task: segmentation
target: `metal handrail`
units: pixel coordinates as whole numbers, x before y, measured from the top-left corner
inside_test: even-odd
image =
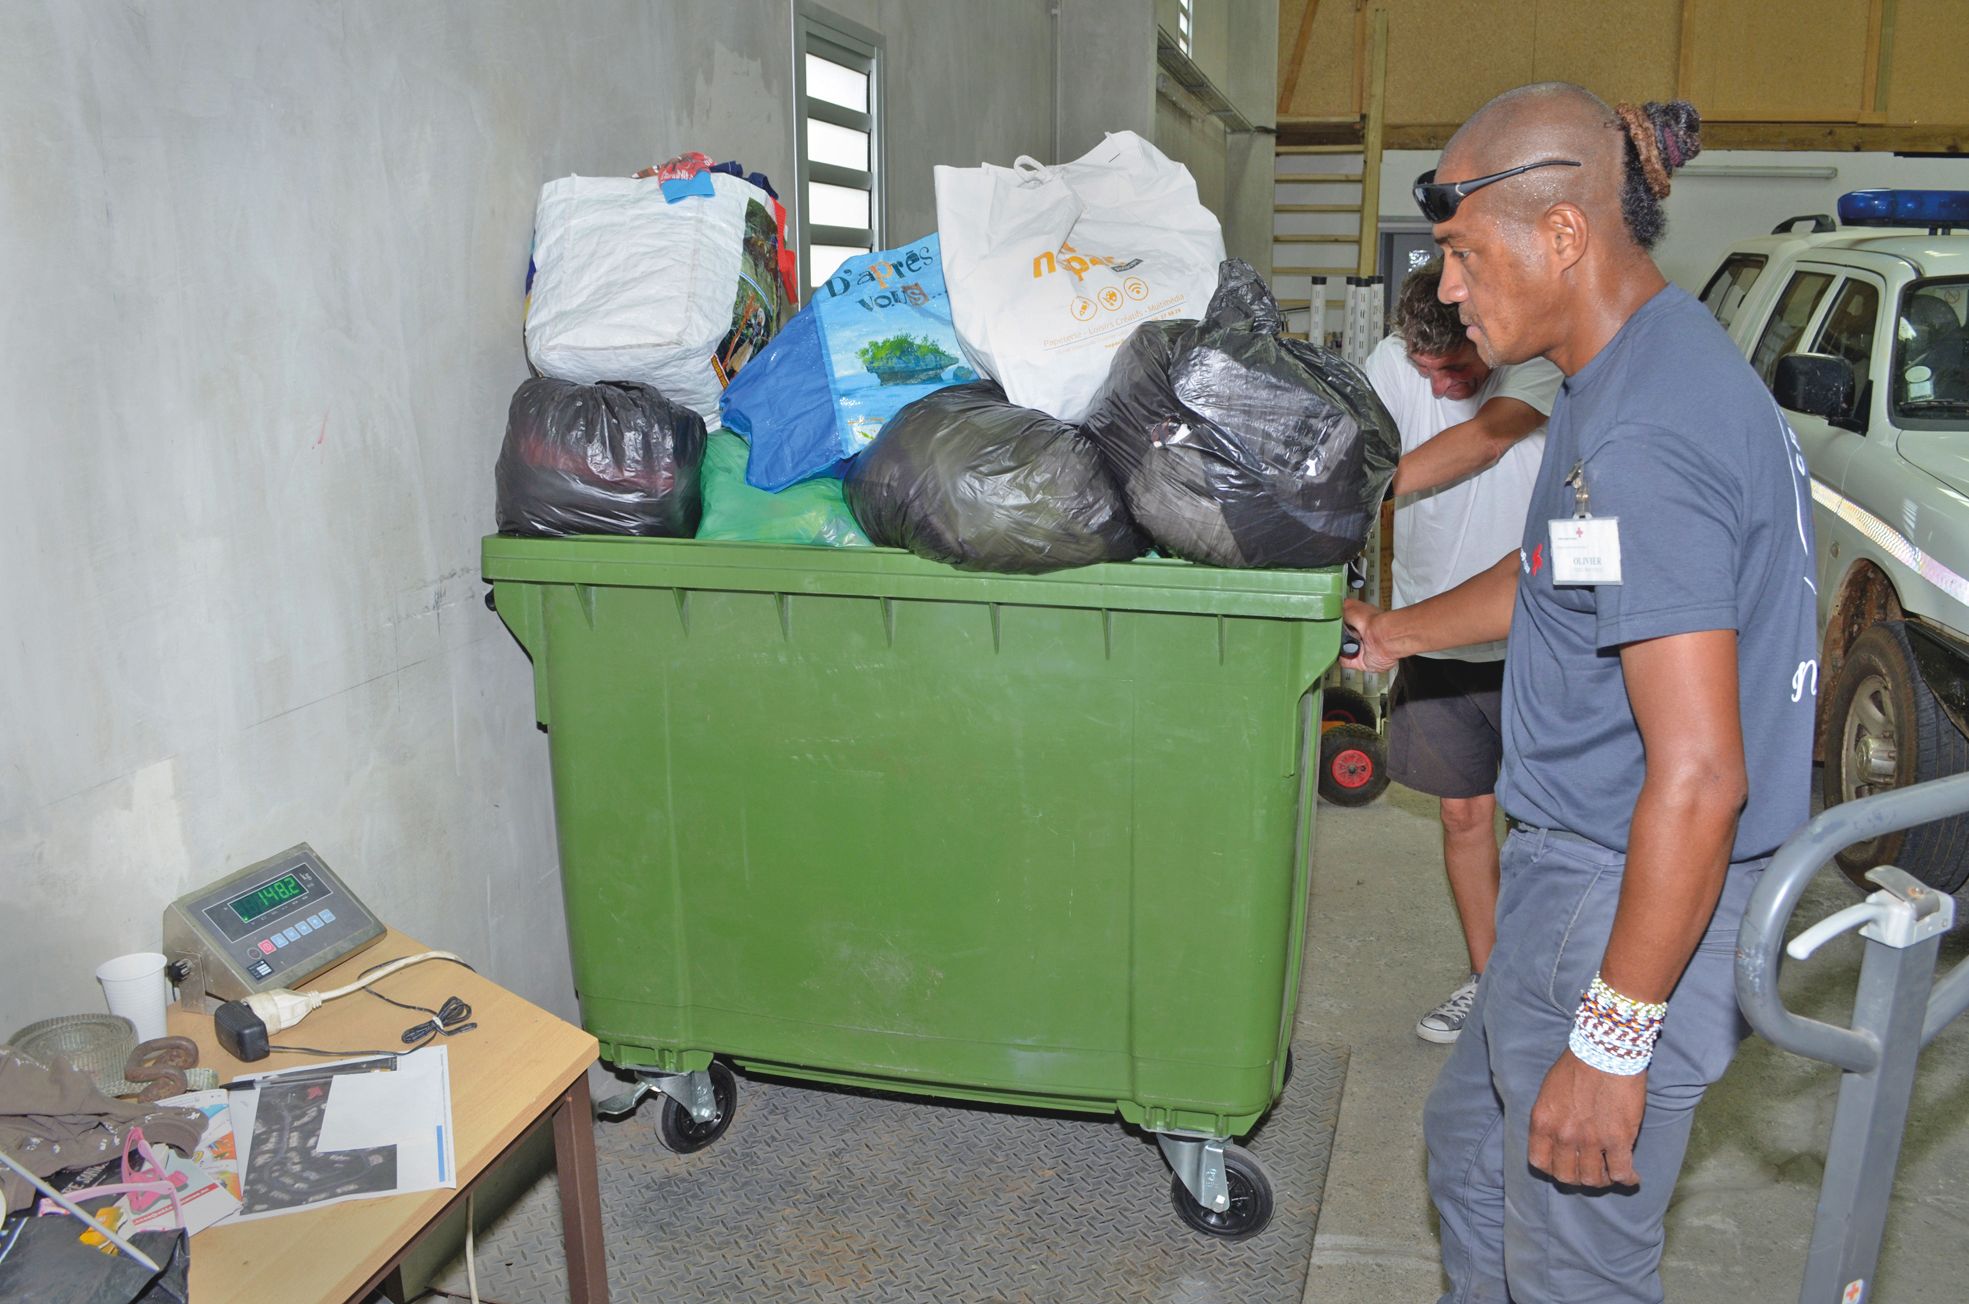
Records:
[[[1782,949],[1801,961],[1831,937],[1854,928],[1866,939],[1849,1028],[1799,1016],[1785,1007],[1778,994],[1779,952],[1786,925],[1810,879],[1843,847],[1969,811],[1969,773],[1872,796],[1825,811],[1787,842],[1768,865],[1741,922],[1735,960],[1738,1003],[1755,1031],[1781,1048],[1843,1069],[1800,1297],[1802,1304],[1849,1304],[1867,1299],[1878,1257],[1921,1049],[1969,1006],[1969,961],[1962,962],[1939,985],[1933,981],[1942,938],[1955,918],[1955,900],[1891,865],[1879,866],[1866,874],[1881,890],[1807,928]]]
[[[1786,842],[1774,856],[1752,896],[1740,926],[1736,957],[1736,986],[1740,1005],[1753,1030],[1780,1048],[1855,1072],[1869,1072],[1879,1065],[1880,1043],[1865,1033],[1797,1015],[1784,1006],[1777,991],[1778,957],[1787,923],[1808,883],[1839,849],[1886,834],[1969,811],[1969,773],[1870,796],[1826,810]],[[1919,1044],[1926,1046],[1947,1024],[1969,1007],[1969,960],[1957,966],[1930,996]]]

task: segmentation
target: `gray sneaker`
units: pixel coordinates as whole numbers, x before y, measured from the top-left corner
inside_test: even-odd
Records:
[[[1419,1020],[1415,1029],[1417,1035],[1427,1041],[1439,1044],[1450,1044],[1457,1040],[1468,1018],[1477,991],[1479,976],[1472,974],[1467,980],[1456,988],[1446,1000]]]

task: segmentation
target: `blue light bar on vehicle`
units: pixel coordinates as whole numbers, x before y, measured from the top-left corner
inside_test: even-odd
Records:
[[[1969,225],[1969,191],[1877,189],[1848,192],[1838,200],[1838,217],[1841,225],[1944,228]]]

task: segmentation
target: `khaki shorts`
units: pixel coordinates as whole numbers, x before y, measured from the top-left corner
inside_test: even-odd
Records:
[[[1420,656],[1403,658],[1391,696],[1388,773],[1394,781],[1438,798],[1470,798],[1493,793],[1502,761],[1501,714],[1502,661],[1474,662]]]

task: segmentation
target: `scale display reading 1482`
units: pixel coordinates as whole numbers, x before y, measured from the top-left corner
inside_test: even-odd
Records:
[[[227,903],[243,922],[250,922],[281,904],[305,894],[305,889],[296,876],[290,873],[261,886]]]

